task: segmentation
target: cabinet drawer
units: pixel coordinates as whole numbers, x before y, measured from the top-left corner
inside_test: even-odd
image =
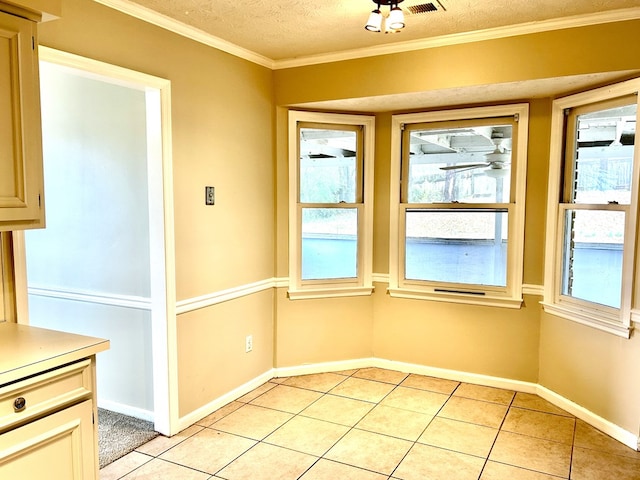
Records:
[[[7,480],[30,479],[87,480],[96,478],[96,467],[94,451],[92,413],[92,401],[87,400],[0,435],[0,478]]]
[[[63,367],[10,384],[0,388],[0,432],[2,432],[67,405],[91,397],[92,387],[92,376],[90,359]]]

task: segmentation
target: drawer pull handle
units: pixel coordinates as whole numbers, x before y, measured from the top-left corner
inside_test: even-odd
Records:
[[[14,400],[14,408],[15,412],[18,412],[23,410],[26,406],[26,399],[23,397],[19,397]]]

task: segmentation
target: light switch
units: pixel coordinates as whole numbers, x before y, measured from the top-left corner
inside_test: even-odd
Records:
[[[205,205],[214,205],[215,203],[215,188],[212,186],[206,186],[205,189]]]

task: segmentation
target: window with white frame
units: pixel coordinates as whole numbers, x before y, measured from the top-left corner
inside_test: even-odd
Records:
[[[367,295],[372,293],[373,156],[375,119],[369,116],[289,111],[289,297],[293,299],[329,296]]]
[[[571,96],[553,101],[549,196],[547,206],[547,232],[544,309],[550,313],[625,337],[630,336],[636,255],[638,200],[638,182],[639,170],[635,137],[640,80],[634,80]]]
[[[389,291],[392,296],[518,308],[522,301],[522,274],[528,119],[528,104],[493,106],[393,116],[392,131],[390,272]]]

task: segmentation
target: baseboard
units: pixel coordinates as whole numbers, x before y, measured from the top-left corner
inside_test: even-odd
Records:
[[[373,366],[374,358],[362,358],[358,359],[346,360],[343,361],[327,362],[312,364],[305,364],[297,366],[276,368],[275,371],[276,377],[284,377],[331,372],[335,372],[369,367]]]
[[[275,369],[271,369],[216,399],[178,419],[178,431],[181,431],[214,412],[225,405],[234,401],[275,377]]]
[[[604,433],[633,449],[638,451],[639,443],[638,436],[599,416],[576,403],[571,401],[551,390],[538,384],[537,393],[538,395],[556,406],[568,412]]]
[[[408,373],[430,376],[462,382],[535,394],[564,410],[634,450],[639,450],[639,437],[545,387],[535,383],[499,377],[409,363],[373,357],[287,367],[274,368],[180,419],[180,431],[223,406],[247,393],[273,378],[332,372],[371,367],[383,368]]]
[[[547,388],[535,383],[458,371],[425,366],[382,359],[374,359],[372,366],[405,372],[437,377],[456,381],[512,390],[519,392],[535,394],[582,420],[602,432],[621,442],[634,450],[638,450],[640,439],[635,435]]]
[[[467,383],[511,390],[526,393],[536,393],[538,385],[534,383],[515,380],[498,377],[453,370],[408,363],[385,359],[375,358],[372,366],[404,372],[436,377],[451,380]]]
[[[341,361],[321,363],[279,368],[275,369],[276,376],[283,377],[348,370],[361,368],[374,367],[382,368],[404,372],[436,377],[463,382],[519,391],[529,393],[537,393],[537,384],[484,375],[426,366],[378,358],[371,357]]]
[[[98,399],[98,407],[101,408],[147,421],[154,422],[154,412],[148,410],[142,409],[121,403],[107,400]]]

